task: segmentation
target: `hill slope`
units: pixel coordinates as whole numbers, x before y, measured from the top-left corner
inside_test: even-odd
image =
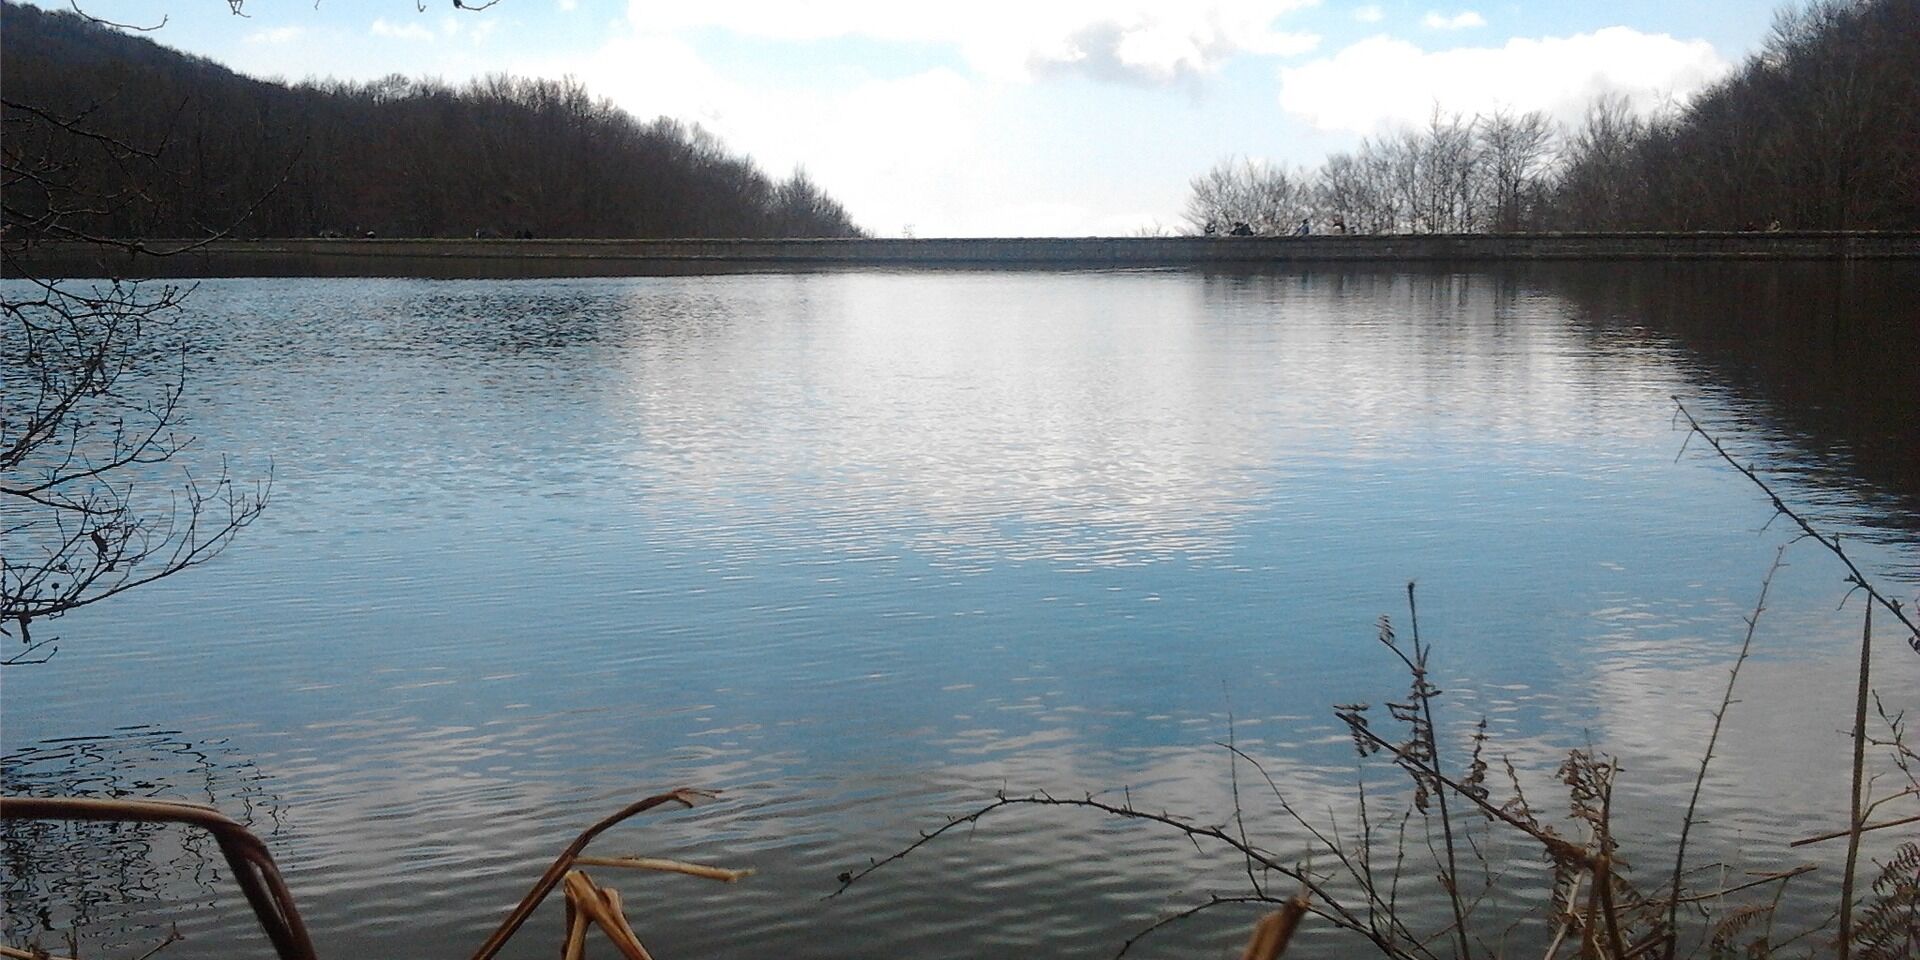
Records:
[[[1776,223],[1798,229],[1920,229],[1920,46],[1920,0],[1810,0],[1781,11],[1763,48],[1719,84],[1696,97],[1676,114],[1644,122],[1601,106],[1572,142],[1554,202],[1558,225],[1610,229],[1740,229]]]
[[[4,216],[10,236],[192,237],[230,228],[234,236],[302,236],[330,232],[433,237],[529,234],[544,237],[772,237],[860,235],[844,209],[800,173],[778,183],[703,131],[665,118],[643,123],[575,83],[491,77],[460,88],[395,76],[371,83],[277,84],[258,80],[67,13],[8,3],[0,11],[0,90],[4,90]]]

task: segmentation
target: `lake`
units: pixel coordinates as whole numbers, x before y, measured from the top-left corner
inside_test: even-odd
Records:
[[[1108,956],[1147,922],[1247,884],[1240,861],[1161,831],[1060,809],[998,814],[829,898],[837,877],[1008,791],[1105,796],[1221,824],[1234,808],[1225,738],[1259,758],[1297,807],[1350,830],[1357,759],[1332,704],[1402,697],[1407,678],[1374,635],[1383,613],[1406,635],[1406,583],[1415,580],[1447,737],[1461,748],[1481,716],[1544,812],[1565,809],[1555,764],[1588,743],[1621,758],[1619,811],[1640,878],[1657,883],[1762,576],[1789,532],[1756,489],[1677,428],[1674,395],[1902,599],[1920,594],[1920,263],[1600,265],[1405,270],[841,271],[563,280],[219,280],[200,283],[172,332],[189,351],[190,465],[274,479],[268,513],[212,564],[34,629],[63,638],[51,663],[5,669],[0,738],[8,790],[167,796],[218,803],[272,845],[324,957],[466,957],[577,830],[633,798],[678,785],[722,790],[721,802],[632,822],[595,848],[758,868],[743,884],[595,871],[621,888],[639,933],[658,957]],[[1831,907],[1840,848],[1786,843],[1843,824],[1860,611],[1834,558],[1801,542],[1776,578],[1706,790],[1690,862],[1741,870],[1822,863],[1791,886],[1786,912],[1803,920]],[[90,955],[139,955],[179,919],[178,957],[266,950],[217,856],[170,831],[12,831],[5,846],[6,936],[15,943],[84,914]],[[1259,911],[1237,907],[1166,929],[1128,955],[1218,957],[1238,948]],[[1875,684],[1890,709],[1920,708],[1920,658],[1880,630]],[[1304,836],[1240,767],[1250,828],[1288,858],[1305,855]],[[549,956],[560,941],[558,904],[549,903],[508,955]],[[1337,956],[1366,946],[1310,923],[1299,956]],[[1364,766],[1382,810],[1408,791],[1377,758]],[[1525,854],[1487,910],[1509,910],[1540,859]],[[1409,912],[1438,917],[1427,880],[1408,892]],[[1539,912],[1524,912],[1514,943],[1546,938]]]

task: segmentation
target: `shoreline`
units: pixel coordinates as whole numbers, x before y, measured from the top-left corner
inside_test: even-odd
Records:
[[[47,243],[12,253],[4,276],[109,276],[127,278],[194,278],[275,276],[493,277],[612,276],[827,267],[979,267],[1084,269],[1318,264],[1485,263],[1559,261],[1835,261],[1920,259],[1920,232],[1822,232],[1583,233],[1422,235],[1319,235],[1300,237],[713,239],[617,240],[593,239],[270,239],[213,241],[186,249],[193,241],[145,240],[147,249],[174,253],[135,252],[113,244],[77,242]]]

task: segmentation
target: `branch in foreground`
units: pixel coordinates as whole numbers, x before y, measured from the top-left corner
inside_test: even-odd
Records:
[[[1362,935],[1374,943],[1386,956],[1407,956],[1353,913],[1310,875],[1277,859],[1271,852],[1237,839],[1220,827],[1198,825],[1165,812],[1155,813],[1086,797],[1081,799],[1059,798],[1043,792],[1024,796],[998,795],[995,800],[967,814],[951,818],[939,828],[925,832],[907,847],[860,870],[840,874],[840,887],[827,897],[837,897],[858,881],[888,865],[901,860],[957,827],[975,824],[989,814],[1015,806],[1037,806],[1087,809],[1122,819],[1146,821],[1176,830],[1198,847],[1202,838],[1222,844],[1263,868],[1298,882],[1311,897],[1308,910],[1332,922],[1335,926]],[[1240,902],[1288,903],[1285,898],[1257,894]],[[1166,924],[1164,920],[1147,929],[1143,934]]]
[[[1699,798],[1728,712],[1734,702],[1734,692],[1741,669],[1749,657],[1759,621],[1766,608],[1766,601],[1774,576],[1784,564],[1786,544],[1776,549],[1775,558],[1764,576],[1754,610],[1746,619],[1746,629],[1739,653],[1731,667],[1729,676],[1721,702],[1713,714],[1713,723],[1682,822],[1671,880],[1667,924],[1670,934],[1678,933],[1678,909],[1682,899],[1682,886],[1687,846],[1696,815]],[[1668,938],[1664,955],[1667,960],[1673,960],[1677,946],[1677,935]]]
[[[1674,401],[1679,414],[1687,421],[1690,436],[1697,435],[1710,445],[1716,454],[1761,490],[1769,499],[1777,514],[1786,517],[1797,525],[1807,539],[1812,539],[1839,559],[1849,572],[1847,582],[1893,615],[1906,629],[1909,635],[1907,643],[1916,653],[1920,653],[1920,629],[1908,615],[1903,604],[1888,597],[1873,584],[1846,553],[1837,537],[1823,534],[1798,512],[1791,508],[1751,466],[1740,463],[1726,449],[1718,439],[1706,431],[1676,395]]]

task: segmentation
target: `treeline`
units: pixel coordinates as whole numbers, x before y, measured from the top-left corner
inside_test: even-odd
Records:
[[[843,207],[800,172],[776,181],[700,128],[664,118],[645,123],[573,82],[491,77],[460,87],[396,76],[369,83],[311,82],[290,86],[256,80],[68,13],[6,3],[0,43],[0,91],[4,91],[5,217],[9,237],[89,235],[122,238],[203,236],[221,230],[240,237],[328,235],[442,237],[825,237],[862,235]]]
[[[1226,161],[1193,180],[1185,217],[1195,232],[1285,234],[1307,219],[1319,230],[1373,233],[1432,233],[1584,230],[1920,229],[1920,6],[1920,0],[1819,0],[1779,14],[1764,47],[1728,77],[1677,109],[1645,118],[1616,96],[1596,99],[1580,124],[1564,128],[1540,112],[1464,117],[1435,111],[1427,125],[1363,141],[1358,149],[1330,157],[1318,170],[1292,170],[1249,161]]]

